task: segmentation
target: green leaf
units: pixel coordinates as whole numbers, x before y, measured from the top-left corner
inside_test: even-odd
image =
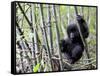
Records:
[[[38,72],[39,66],[40,68],[40,63],[39,63],[33,68],[33,72]]]

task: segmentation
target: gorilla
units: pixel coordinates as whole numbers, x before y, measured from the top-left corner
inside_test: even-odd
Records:
[[[70,64],[73,64],[79,60],[82,56],[82,54],[84,50],[84,46],[80,35],[79,30],[77,26],[77,24],[73,23],[71,24],[69,24],[68,28],[67,26],[67,30],[68,38],[66,39],[62,39],[60,43],[61,48],[61,52],[64,53]],[[87,38],[88,38],[89,34],[89,30],[85,20],[84,20],[82,16],[78,15],[77,14],[77,19],[79,26],[80,30],[84,40]]]

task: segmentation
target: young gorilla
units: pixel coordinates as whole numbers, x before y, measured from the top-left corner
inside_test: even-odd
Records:
[[[67,28],[67,30],[68,38],[64,40],[65,39],[61,40],[61,45],[60,43],[61,47],[61,52],[63,52],[66,56],[69,62],[69,63],[73,64],[77,61],[82,57],[82,54],[84,50],[84,46],[82,40],[80,36],[79,30],[76,24],[70,24]],[[83,39],[86,39],[87,38],[89,34],[89,30],[87,25],[85,21],[82,17],[83,16],[77,15],[77,21],[78,21],[81,33],[82,33]]]

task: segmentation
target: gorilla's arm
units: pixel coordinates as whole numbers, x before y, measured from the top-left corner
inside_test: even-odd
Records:
[[[64,39],[60,40],[60,44],[61,52],[66,53],[64,52],[69,52],[71,48],[70,49],[71,44],[71,40],[68,38],[69,39]]]
[[[89,29],[86,22],[82,17],[83,16],[77,15],[77,20],[79,24],[81,32],[82,32],[84,38],[87,38],[89,34]]]

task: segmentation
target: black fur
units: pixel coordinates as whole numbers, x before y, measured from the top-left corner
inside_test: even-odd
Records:
[[[73,64],[77,61],[82,57],[82,54],[84,50],[84,46],[82,40],[80,36],[79,30],[76,24],[71,24],[67,27],[67,31],[68,37],[69,38],[61,40],[61,44],[60,42],[61,48],[61,52],[63,52],[66,56],[69,61],[69,63]],[[84,40],[85,39],[87,38],[89,34],[89,30],[87,25],[85,21],[82,17],[83,16],[78,15],[77,18],[77,22],[78,20],[79,26]]]

